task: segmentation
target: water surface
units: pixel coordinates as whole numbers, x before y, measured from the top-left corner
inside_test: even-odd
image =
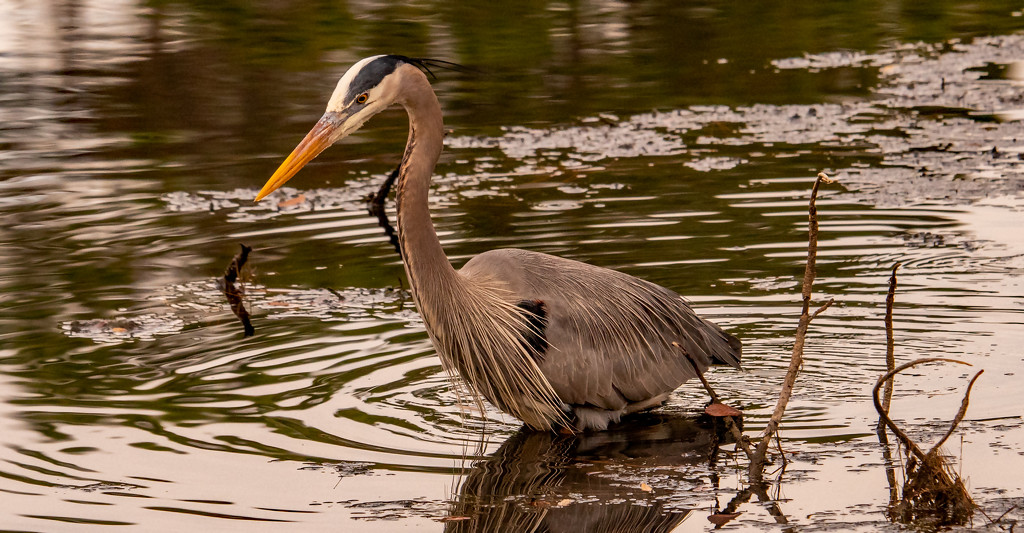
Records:
[[[1024,252],[1022,221],[1024,38],[1019,4],[990,2],[895,9],[887,3],[769,7],[659,3],[513,3],[500,10],[428,2],[405,6],[337,2],[282,6],[125,2],[0,3],[0,435],[0,529],[35,531],[125,525],[149,531],[180,530],[507,530],[578,527],[689,531],[709,529],[723,512],[741,512],[727,527],[773,529],[780,518],[806,529],[884,529],[888,489],[869,391],[884,367],[883,301],[890,267],[903,262],[896,312],[897,360],[952,356],[984,369],[959,436],[948,445],[979,504],[994,518],[1023,500],[1024,450],[1020,386]],[[709,376],[723,396],[745,411],[748,431],[763,427],[789,359],[805,255],[807,195],[815,172],[826,170],[841,181],[822,190],[818,299],[838,302],[811,327],[806,364],[781,432],[790,462],[766,498],[746,492],[731,444],[698,414],[706,399],[694,383],[680,388],[663,409],[612,432],[575,439],[529,434],[508,416],[463,405],[441,369],[412,302],[398,255],[363,201],[397,164],[406,135],[404,115],[390,111],[324,155],[265,203],[250,203],[257,189],[319,116],[336,79],[355,59],[382,52],[435,56],[473,66],[475,74],[439,72],[436,84],[450,130],[433,189],[431,212],[455,266],[492,247],[517,246],[615,268],[674,289],[744,342],[744,372],[716,368]],[[940,436],[959,404],[970,368],[922,367],[899,379],[893,412],[923,443]],[[247,338],[216,283],[241,242],[253,247],[244,287],[256,334]]]

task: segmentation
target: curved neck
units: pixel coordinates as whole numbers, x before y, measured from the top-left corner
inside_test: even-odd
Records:
[[[458,276],[442,248],[429,214],[427,201],[431,176],[443,146],[443,126],[440,105],[425,76],[416,71],[402,96],[398,101],[408,112],[410,123],[409,135],[396,186],[397,219],[398,233],[403,260],[416,302],[427,324],[437,323],[432,320],[436,305],[423,299],[431,294],[441,294],[451,290]],[[425,287],[432,288],[425,291],[419,289]]]
[[[524,332],[537,330],[531,319],[524,316],[520,307],[506,299],[511,294],[506,290],[497,290],[493,284],[463,276],[454,270],[443,250],[429,215],[427,198],[431,176],[443,146],[443,127],[440,105],[425,76],[411,65],[405,74],[411,79],[403,80],[403,94],[395,100],[406,108],[410,119],[410,131],[396,186],[397,224],[402,257],[418,310],[445,369],[452,373],[458,372],[470,386],[471,390],[535,428],[551,429],[553,423],[566,423],[561,400],[528,351]]]

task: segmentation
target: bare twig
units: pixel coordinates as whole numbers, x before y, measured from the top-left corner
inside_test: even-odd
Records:
[[[1008,415],[1006,416],[1002,416],[981,418],[977,418],[967,419],[968,421],[973,422],[983,422],[1004,420],[1019,419],[1023,417],[1019,415]]]
[[[998,517],[994,520],[991,519],[986,515],[986,518],[989,518],[989,526],[990,526],[999,522],[1008,514],[1012,511],[1016,509],[1019,505],[1015,504],[1008,509],[1004,512]],[[984,513],[982,510],[983,514],[986,514]]]
[[[392,187],[399,174],[400,166],[390,173],[381,186],[376,194],[369,195],[367,200],[371,205],[371,214],[376,214],[373,208],[382,209],[386,201]]]
[[[778,430],[784,412],[792,395],[798,373],[803,364],[803,352],[807,330],[812,320],[831,305],[831,300],[825,304],[812,315],[810,311],[811,292],[816,273],[816,258],[818,243],[818,226],[816,202],[818,192],[821,182],[831,183],[834,181],[821,171],[817,176],[812,187],[808,208],[808,250],[802,287],[802,310],[796,333],[791,359],[776,406],[758,443],[751,461],[748,472],[751,483],[762,483],[764,466],[771,438]]]
[[[875,408],[883,422],[914,456],[918,459],[922,461],[926,460],[926,454],[895,424],[884,410],[878,395],[878,391],[886,381],[902,371],[917,365],[933,362],[949,362],[969,366],[973,366],[968,363],[960,360],[944,358],[924,358],[909,362],[899,366],[893,370],[880,377],[872,391]],[[964,403],[966,405],[966,397]]]
[[[397,234],[388,217],[384,206],[390,191],[400,171],[400,166],[390,173],[381,186],[376,194],[371,194],[366,198],[367,202],[368,214],[377,218],[378,224],[384,231],[390,243],[397,253],[401,254],[401,246]]]
[[[722,403],[719,396],[713,389],[701,372],[697,364],[686,350],[676,342],[670,343],[681,351],[691,365],[702,384],[714,403]],[[749,460],[753,461],[753,452],[745,438],[743,436],[735,419],[731,415],[723,418],[725,418],[732,434],[737,443],[745,452]]]
[[[879,388],[901,371],[921,363],[941,361],[967,365],[971,364],[959,360],[938,358],[916,360],[899,366],[879,378],[872,392],[873,401],[880,418],[909,451],[902,494],[898,500],[892,499],[892,488],[888,515],[892,520],[907,523],[919,523],[923,521],[937,525],[961,525],[967,522],[977,507],[971,498],[959,475],[955,473],[940,453],[940,448],[964,418],[969,402],[969,395],[974,384],[983,371],[978,372],[970,381],[959,409],[946,434],[925,454],[902,430],[898,428],[885,411],[879,398]],[[885,435],[884,430],[879,430],[880,440]]]
[[[876,429],[876,433],[882,446],[883,458],[885,462],[886,477],[889,490],[889,507],[892,508],[897,505],[899,498],[899,490],[896,479],[896,467],[893,461],[888,438],[884,421],[880,416]],[[892,269],[886,300],[886,309],[884,321],[887,341],[886,361],[887,371],[892,372],[895,368],[893,323],[892,317],[897,281],[896,271],[902,264],[897,262]],[[882,403],[882,410],[888,414],[893,392],[893,378],[886,380]]]
[[[886,361],[887,371],[891,372],[895,369],[893,323],[892,319],[895,296],[895,292],[897,285],[897,269],[902,265],[898,261],[892,268],[886,300],[886,309],[884,322],[886,331]],[[891,378],[885,382],[885,388],[882,403],[882,407],[885,413],[888,413],[893,392],[893,379]],[[884,427],[881,419],[879,420],[878,429],[880,430]]]
[[[811,316],[811,321],[834,304],[834,299],[830,298],[827,302],[818,308]]]
[[[936,454],[943,443],[951,436],[964,417],[969,403],[969,396],[976,381],[985,370],[979,370],[974,376],[969,383],[963,398],[960,408],[952,421],[949,429],[945,435],[929,450],[928,455]]]
[[[244,332],[242,336],[247,337],[254,335],[254,328],[251,322],[250,316],[244,305],[244,291],[240,288],[235,286],[234,282],[238,279],[252,249],[244,244],[240,244],[241,248],[240,252],[234,256],[219,284],[233,312],[242,324]]]

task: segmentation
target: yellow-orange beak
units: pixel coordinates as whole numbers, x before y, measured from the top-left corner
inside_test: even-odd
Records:
[[[326,113],[317,123],[283,162],[266,183],[255,198],[256,203],[277,189],[290,179],[302,168],[340,137],[341,117],[332,113]]]

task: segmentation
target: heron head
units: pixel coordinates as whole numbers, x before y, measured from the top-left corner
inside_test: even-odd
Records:
[[[326,148],[357,130],[370,118],[395,102],[400,97],[405,66],[424,68],[424,61],[396,55],[378,55],[361,60],[351,67],[341,78],[329,101],[326,111],[317,123],[279,167],[257,195],[254,201],[259,201],[281,186]]]

